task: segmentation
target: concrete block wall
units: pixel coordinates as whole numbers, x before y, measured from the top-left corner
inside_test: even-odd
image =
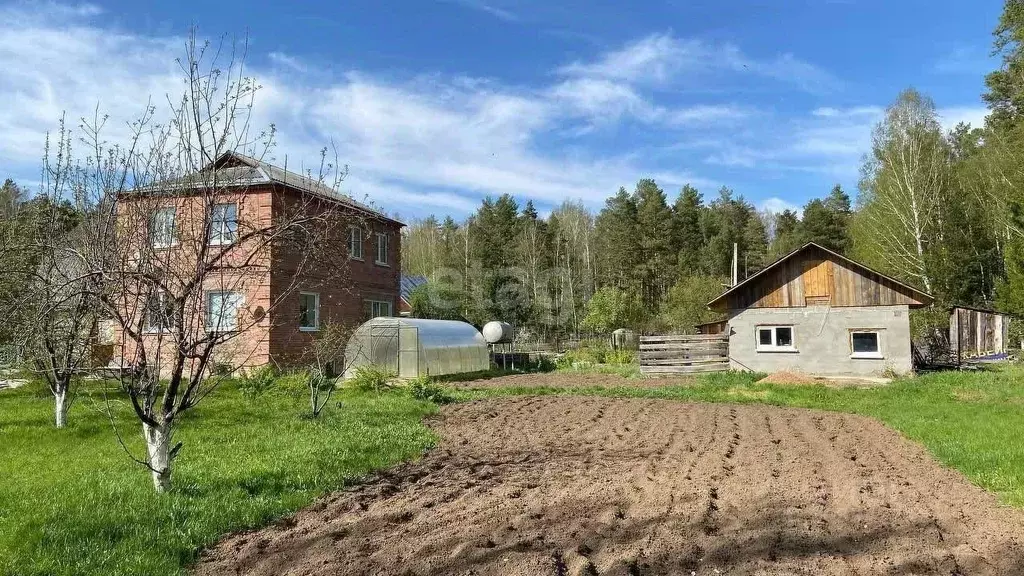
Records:
[[[731,312],[728,325],[730,364],[731,369],[764,372],[787,370],[815,375],[848,376],[880,376],[891,371],[901,374],[910,373],[913,369],[908,306],[900,305],[871,307],[840,307],[816,306],[785,308],[750,308]],[[795,352],[770,352],[757,350],[757,326],[792,326]],[[879,345],[882,358],[852,358],[850,331],[873,328],[880,332]]]

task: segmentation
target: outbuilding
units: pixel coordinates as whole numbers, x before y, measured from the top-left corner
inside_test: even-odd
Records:
[[[402,378],[410,378],[474,372],[486,370],[490,367],[490,358],[487,344],[479,331],[470,324],[459,321],[405,318],[401,317],[378,317],[365,322],[353,332],[346,347],[346,376],[350,376],[361,366],[370,365],[387,368]]]
[[[1013,318],[1008,314],[994,310],[965,306],[955,306],[950,309],[950,324],[949,339],[952,359],[958,364],[968,359],[991,357],[1005,357],[1009,347],[1009,328]]]
[[[909,373],[913,370],[909,310],[930,305],[934,298],[922,291],[814,243],[808,243],[734,286],[708,304],[711,309],[728,314],[729,360],[731,369],[764,372],[786,370],[822,376],[879,376],[890,373]]]

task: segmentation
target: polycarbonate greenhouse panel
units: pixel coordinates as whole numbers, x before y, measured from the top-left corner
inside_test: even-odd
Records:
[[[396,372],[400,377],[409,378],[427,375],[437,376],[486,370],[490,363],[488,347],[482,335],[470,324],[456,321],[381,317],[372,319],[357,328],[346,347],[347,375],[351,375],[359,366],[370,365],[384,366]]]

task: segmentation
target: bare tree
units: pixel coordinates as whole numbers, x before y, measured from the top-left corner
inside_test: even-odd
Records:
[[[119,144],[109,145],[101,135],[107,118],[99,115],[81,125],[88,154],[81,163],[63,163],[77,184],[74,190],[97,216],[74,253],[89,280],[90,294],[114,326],[116,351],[114,369],[140,423],[147,448],[145,456],[131,456],[151,471],[155,489],[162,492],[170,489],[173,463],[182,445],[173,441],[181,415],[213,392],[221,380],[210,375],[232,373],[270,360],[267,335],[274,325],[295,319],[298,281],[346,287],[349,256],[345,246],[353,228],[365,236],[377,213],[333,191],[343,174],[323,151],[318,167],[297,174],[261,161],[274,147],[274,127],[259,132],[250,126],[255,95],[261,86],[244,71],[245,44],[200,42],[193,33],[186,45],[185,57],[179,60],[184,89],[180,97],[168,97],[164,107],[150,103]],[[334,187],[325,182],[333,174]]]
[[[310,359],[307,377],[307,384],[310,394],[310,415],[317,419],[329,402],[337,386],[339,377],[347,372],[348,366],[346,360],[351,361],[355,359],[356,350],[346,351],[346,346],[350,341],[356,326],[342,323],[329,322],[322,326],[308,351]],[[353,346],[358,346],[360,342],[353,342]]]
[[[22,347],[27,366],[46,381],[55,401],[54,410],[56,428],[65,428],[69,409],[74,400],[74,383],[89,363],[98,320],[98,306],[94,296],[92,279],[79,252],[85,232],[93,223],[92,217],[61,198],[71,182],[63,180],[72,173],[64,165],[69,149],[68,133],[62,128],[57,139],[56,154],[47,153],[42,192],[34,203],[19,213],[19,233],[8,247],[21,253],[17,261],[28,270],[11,269],[4,272],[16,275],[25,273],[27,282],[15,301],[4,310],[3,321],[11,325]]]

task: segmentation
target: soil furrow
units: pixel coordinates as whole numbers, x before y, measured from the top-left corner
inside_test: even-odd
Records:
[[[1024,514],[998,505],[994,497],[969,484],[960,474],[939,465],[923,450],[877,422],[857,416],[772,407],[688,404],[669,401],[588,397],[515,397],[446,407],[431,423],[440,437],[440,445],[418,461],[396,467],[363,484],[325,498],[271,528],[228,537],[203,555],[196,574],[433,574],[521,575],[701,574],[1024,574]]]

